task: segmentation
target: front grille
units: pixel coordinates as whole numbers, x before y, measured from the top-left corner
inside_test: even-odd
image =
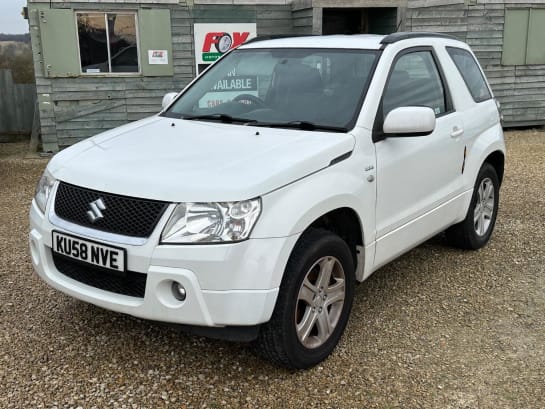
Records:
[[[57,254],[53,252],[52,257],[56,268],[61,274],[87,285],[103,290],[124,295],[143,298],[145,294],[147,275],[142,273],[134,272],[130,271],[122,272],[104,269],[99,267],[76,261]]]
[[[58,186],[54,207],[56,215],[61,218],[79,225],[107,232],[128,236],[146,238],[150,236],[157,223],[169,204],[165,202],[106,193],[79,187],[62,182]],[[102,218],[91,221],[87,213],[91,210],[91,202],[101,199],[106,208],[101,211]]]

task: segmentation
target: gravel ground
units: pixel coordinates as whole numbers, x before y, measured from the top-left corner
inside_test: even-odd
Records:
[[[193,337],[163,326],[108,311],[80,302],[48,287],[33,274],[27,249],[27,212],[36,182],[46,162],[38,159],[23,159],[26,144],[0,144],[0,398],[1,408],[221,408],[293,407],[299,408],[545,408],[545,223],[545,131],[507,132],[508,160],[496,231],[488,247],[473,253],[448,248],[440,235],[377,272],[357,288],[355,304],[349,325],[338,348],[326,362],[310,370],[295,372],[277,368],[257,358],[247,346]]]

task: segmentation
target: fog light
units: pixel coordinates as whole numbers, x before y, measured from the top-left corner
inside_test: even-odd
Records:
[[[180,301],[184,301],[186,298],[186,291],[182,284],[181,284],[177,282],[173,281],[171,287],[173,295],[176,299]]]

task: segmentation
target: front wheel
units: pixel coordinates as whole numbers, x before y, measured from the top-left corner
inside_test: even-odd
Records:
[[[346,242],[336,235],[326,230],[310,229],[301,237],[289,259],[271,320],[262,327],[257,342],[257,347],[263,356],[277,364],[292,368],[304,369],[316,365],[327,357],[336,346],[346,326],[352,305],[355,279],[352,255]]]
[[[493,166],[486,162],[479,171],[470,205],[465,220],[449,228],[446,232],[448,241],[454,246],[466,249],[477,249],[483,247],[489,240],[492,234],[494,228],[498,210],[499,198],[499,182],[497,174]]]

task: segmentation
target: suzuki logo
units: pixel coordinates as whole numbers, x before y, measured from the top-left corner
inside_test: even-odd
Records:
[[[89,204],[91,210],[87,211],[87,215],[90,221],[93,223],[98,220],[102,219],[104,217],[102,211],[106,209],[105,203],[104,202],[102,198],[98,198],[98,199],[94,201]]]

